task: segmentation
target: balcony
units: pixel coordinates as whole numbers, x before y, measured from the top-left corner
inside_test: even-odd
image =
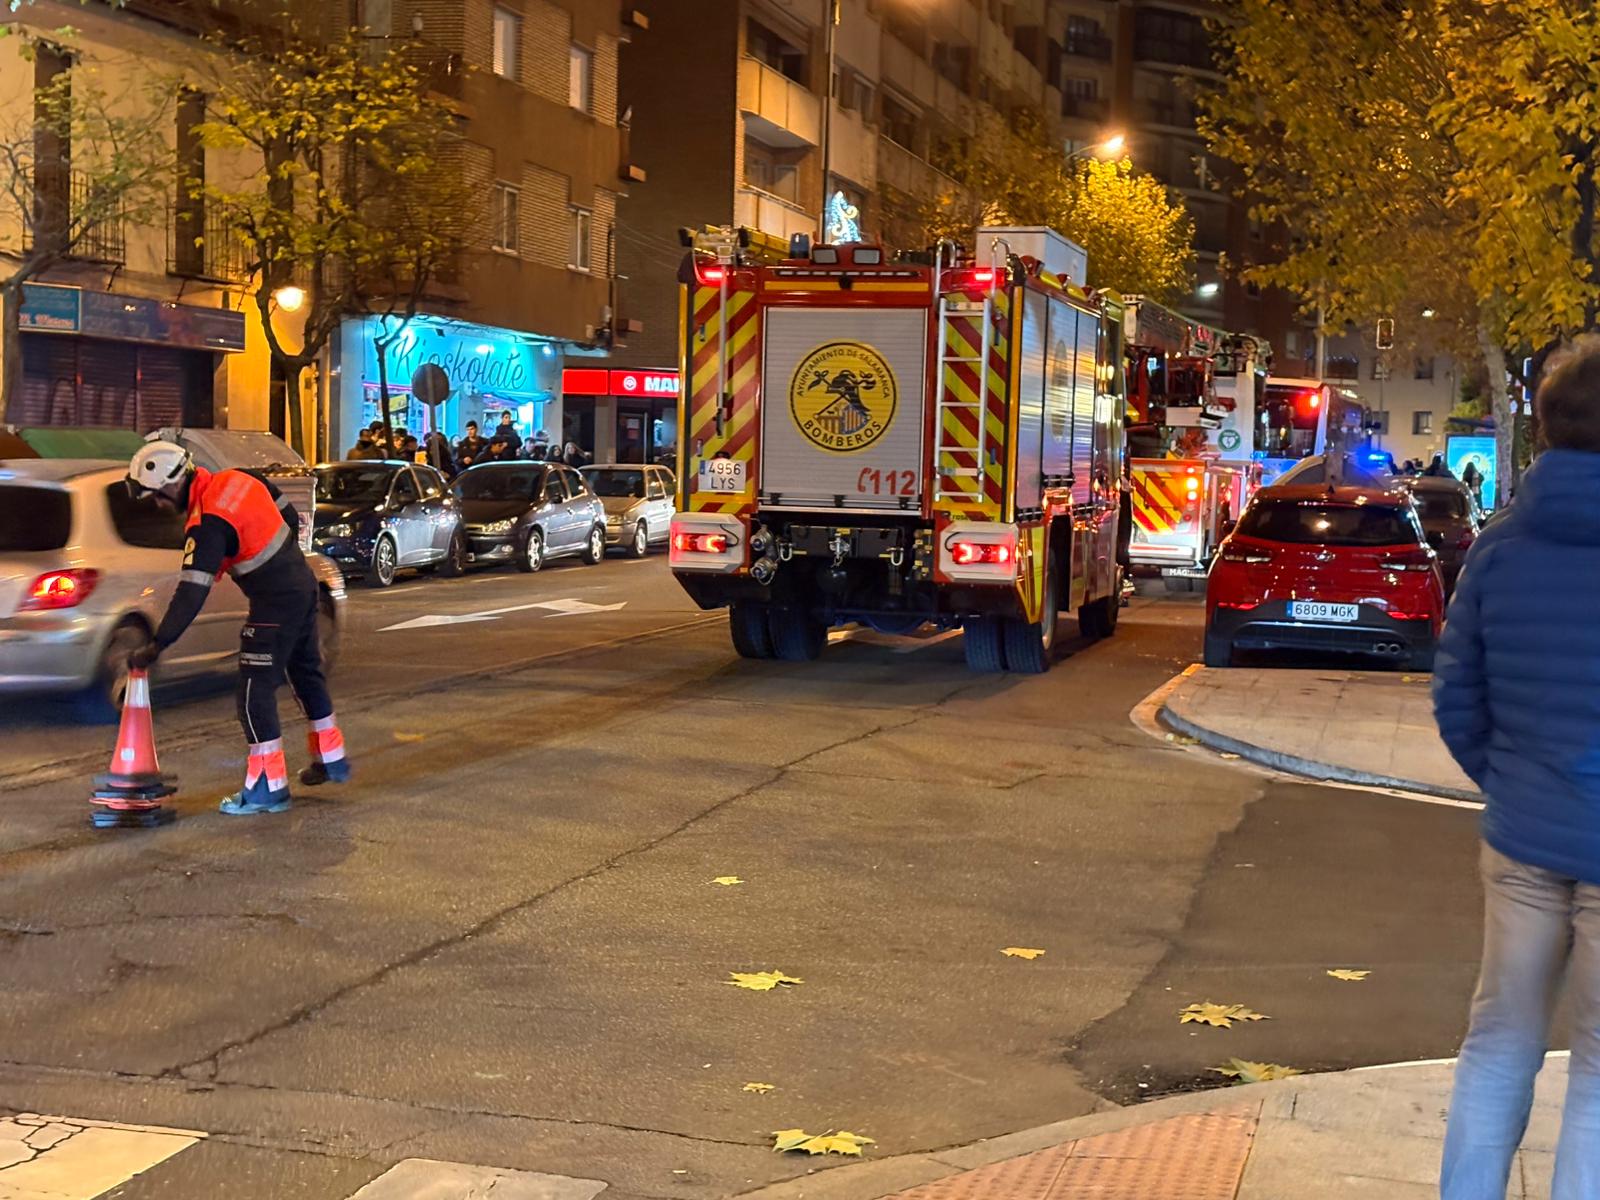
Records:
[[[958,190],[955,181],[935,168],[925,160],[884,136],[880,139],[879,176],[881,186],[892,188],[906,195],[916,197],[930,197]]]
[[[1103,34],[1068,30],[1063,47],[1064,53],[1070,56],[1088,59],[1099,62],[1110,62],[1113,55],[1113,44],[1111,39]]]
[[[1163,126],[1193,132],[1198,114],[1198,107],[1186,98],[1163,100],[1144,100],[1140,102],[1137,111],[1141,123]]]
[[[926,107],[935,107],[937,95],[937,76],[930,65],[895,36],[885,36],[883,40],[882,74],[884,82],[890,84]]]
[[[815,94],[754,58],[746,57],[740,59],[738,81],[739,104],[745,119],[745,132],[751,137],[773,148],[790,149],[820,145],[820,100]]]
[[[215,213],[173,208],[168,212],[168,243],[167,272],[173,276],[231,284],[245,284],[251,279],[250,253],[240,235]]]
[[[878,134],[862,120],[858,113],[842,110],[835,106],[830,131],[829,169],[834,174],[848,179],[870,192],[875,187],[878,173]]]
[[[1217,67],[1214,48],[1206,41],[1197,39],[1176,39],[1151,36],[1139,36],[1135,43],[1135,61],[1193,68],[1215,73]]]
[[[32,215],[21,230],[24,251],[54,245],[62,257],[111,264],[126,264],[127,196],[98,184],[94,176],[86,172],[39,171],[35,174],[46,177],[37,181],[22,179],[21,201]]]
[[[765,233],[787,240],[796,232],[814,236],[818,227],[818,219],[807,210],[798,205],[753,187],[741,186],[736,195],[735,224],[758,229]]]
[[[1063,94],[1061,104],[1061,113],[1065,117],[1101,123],[1107,120],[1109,113],[1109,101],[1103,97],[1087,97],[1068,94]]]

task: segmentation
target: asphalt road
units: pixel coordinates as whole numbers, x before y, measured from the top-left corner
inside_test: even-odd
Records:
[[[0,733],[0,1107],[198,1129],[214,1136],[113,1191],[120,1197],[343,1198],[403,1157],[482,1163],[607,1181],[606,1199],[730,1196],[819,1165],[768,1151],[772,1129],[849,1129],[876,1138],[879,1157],[963,1143],[1176,1088],[1222,1083],[1209,1069],[1232,1056],[1324,1069],[1454,1052],[1476,963],[1475,813],[1383,795],[1265,779],[1136,729],[1128,713],[1198,654],[1198,598],[1137,599],[1111,642],[1066,642],[1054,671],[1040,678],[972,677],[956,637],[915,641],[846,634],[815,664],[746,663],[733,656],[722,622],[695,612],[657,559],[356,590],[335,692],[359,775],[349,787],[308,792],[286,816],[241,820],[215,814],[215,799],[237,786],[243,753],[226,693],[159,706],[162,763],[182,778],[178,824],[149,834],[86,830],[87,775],[102,768],[109,732],[65,727],[45,710],[8,714]],[[1241,1002],[1273,1018],[1224,1032],[1177,1023],[1185,1003]],[[774,970],[805,982],[767,993],[727,986],[729,973]],[[492,620],[391,628],[410,621],[499,611]],[[1331,967],[1371,969],[1360,984],[1328,979]],[[1045,950],[1033,961],[1001,954],[1007,946]]]

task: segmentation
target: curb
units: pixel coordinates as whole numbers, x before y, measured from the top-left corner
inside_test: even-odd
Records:
[[[1257,765],[1317,780],[1403,791],[1465,803],[1481,808],[1484,802],[1482,794],[1476,791],[1383,775],[1309,759],[1286,752],[1265,748],[1207,729],[1176,712],[1164,701],[1157,712],[1158,720],[1177,733],[1190,737],[1211,749],[1234,754]]]

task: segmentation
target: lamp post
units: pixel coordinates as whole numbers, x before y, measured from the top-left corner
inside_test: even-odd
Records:
[[[818,234],[818,242],[826,241],[830,175],[831,117],[836,60],[836,45],[837,27],[841,19],[840,0],[825,0],[827,11],[824,24],[824,43],[825,73],[820,130],[821,134],[821,177]]]
[[[1070,152],[1066,157],[1067,162],[1089,157],[1116,157],[1122,153],[1126,145],[1126,137],[1118,132],[1100,142]]]

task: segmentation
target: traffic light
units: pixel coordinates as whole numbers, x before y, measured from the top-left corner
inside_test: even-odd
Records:
[[[1394,345],[1395,323],[1394,318],[1378,318],[1376,325],[1376,347],[1379,351],[1392,349]]]

